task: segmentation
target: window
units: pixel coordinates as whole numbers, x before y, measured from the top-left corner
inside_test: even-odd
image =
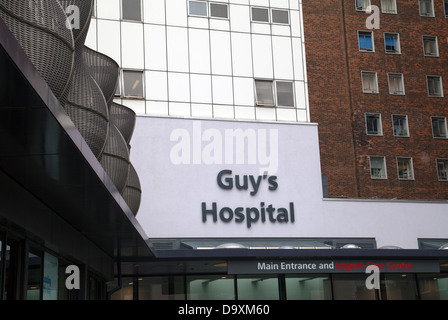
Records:
[[[423,45],[424,55],[427,56],[437,57],[439,56],[438,49],[438,44],[437,37],[435,36],[423,36]]]
[[[448,159],[436,159],[437,165],[438,180],[441,181],[448,181]]]
[[[403,157],[397,157],[398,178],[401,180],[413,180],[414,178],[412,159],[413,158]]]
[[[196,16],[201,16],[206,17],[208,16],[207,7],[207,2],[203,1],[189,1],[189,5],[188,7],[189,11],[189,15]]]
[[[405,94],[404,87],[403,74],[395,73],[388,73],[389,93],[395,95],[403,95]]]
[[[359,11],[366,11],[367,7],[370,6],[370,0],[355,0],[356,6],[356,10]]]
[[[431,117],[432,126],[433,136],[435,138],[447,138],[447,131],[446,118],[444,117]]]
[[[138,98],[140,99],[144,97],[143,92],[143,72],[139,71],[135,71],[123,70],[123,94],[125,98]]]
[[[269,9],[265,8],[261,8],[253,7],[251,8],[252,16],[252,21],[255,22],[265,22],[269,23]]]
[[[381,114],[375,113],[366,113],[365,118],[366,116],[366,130],[368,135],[382,135],[382,131]]]
[[[289,12],[286,10],[272,9],[271,16],[272,14],[272,21],[273,23],[284,24],[289,24]]]
[[[377,75],[376,72],[364,71],[361,72],[362,76],[362,84],[363,92],[366,93],[378,93],[377,79]]]
[[[388,13],[392,14],[397,13],[396,2],[396,0],[381,0],[381,5],[382,13]]]
[[[434,17],[434,13],[433,0],[419,0],[420,12],[420,14],[421,16]]]
[[[370,156],[370,170],[371,178],[374,179],[387,179],[386,168],[385,157],[381,156]]]
[[[373,40],[373,33],[370,31],[358,31],[359,46],[359,50],[361,51],[372,52],[374,51]]]
[[[392,115],[393,127],[394,136],[399,137],[409,137],[408,123],[406,115]]]
[[[444,9],[445,17],[448,18],[448,0],[444,0]]]
[[[122,19],[127,20],[142,21],[141,4],[141,0],[122,0]]]
[[[443,95],[442,81],[440,76],[427,76],[428,95],[432,97],[442,97]]]
[[[277,105],[280,106],[285,106],[294,107],[294,105],[293,83],[289,82],[277,81],[276,83],[277,101]]]
[[[227,4],[211,3],[210,4],[210,16],[214,18],[217,18],[228,19],[228,6]]]
[[[399,35],[395,33],[386,33],[384,34],[385,40],[385,49],[386,53],[393,54],[397,54],[401,53],[400,45],[399,40]]]
[[[294,91],[292,82],[282,81],[260,80],[255,80],[256,100],[256,106],[283,106],[294,107]]]

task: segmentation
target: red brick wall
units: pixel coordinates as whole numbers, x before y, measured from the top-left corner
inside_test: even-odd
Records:
[[[335,196],[422,199],[448,199],[448,182],[439,182],[437,175],[436,158],[448,158],[448,140],[433,139],[430,116],[448,116],[448,99],[428,97],[426,81],[426,75],[441,75],[443,80],[444,94],[448,97],[448,20],[444,15],[443,0],[434,0],[436,18],[420,17],[418,0],[397,0],[398,14],[380,14],[380,29],[374,31],[375,52],[359,52],[357,30],[368,30],[364,23],[370,15],[355,10],[355,0],[330,0],[320,1],[303,0],[303,9],[311,121],[319,123],[322,165],[322,172],[327,175],[329,196]],[[386,156],[388,178],[384,180],[370,179],[369,155]],[[413,157],[415,180],[407,181],[398,179],[396,156]],[[382,113],[383,136],[370,136],[366,135],[365,112]],[[377,71],[379,94],[362,93],[361,70]],[[406,94],[402,96],[389,95],[387,72],[403,73]],[[410,137],[393,137],[392,114],[407,114]],[[401,55],[386,54],[384,46],[384,32],[400,33]],[[423,56],[422,35],[434,35],[438,37],[439,58]],[[380,0],[371,0],[372,4],[381,8]]]

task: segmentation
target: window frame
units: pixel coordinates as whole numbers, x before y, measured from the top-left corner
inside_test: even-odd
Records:
[[[410,137],[409,126],[408,116],[403,114],[393,114],[391,115],[392,119],[392,123],[393,135],[395,137],[402,137],[406,138]],[[396,133],[395,126],[395,117],[399,117],[403,118],[404,116],[405,124],[406,135],[398,134]],[[402,130],[403,132],[403,129]]]
[[[447,121],[446,117],[442,116],[431,116],[431,122],[432,134],[434,139],[448,139],[448,132]],[[434,130],[434,120],[436,120],[437,119],[443,119],[443,123],[444,127],[445,136],[436,136]]]
[[[382,120],[382,116],[381,113],[370,112],[366,112],[365,115],[366,133],[369,136],[383,136]],[[368,126],[368,116],[370,116],[373,115],[377,116],[377,121],[378,133],[369,133]]]
[[[379,92],[378,83],[377,72],[375,71],[370,71],[362,70],[361,72],[362,88],[362,92],[368,94],[378,94]],[[366,91],[364,84],[364,75],[367,74],[373,74],[374,76],[374,83],[375,87],[374,91],[370,92],[371,91]]]
[[[120,8],[121,18],[122,21],[133,22],[143,22],[143,7],[142,0],[139,0],[140,6],[140,16],[139,20],[127,18],[124,17],[124,5],[126,0],[121,0],[121,4]]]
[[[425,57],[439,57],[438,41],[438,37],[436,36],[427,35],[423,35],[422,37],[423,53]],[[427,54],[425,50],[425,40],[434,40],[435,44],[435,48],[436,52],[435,54]]]
[[[286,108],[295,108],[296,106],[295,88],[294,81],[286,80],[276,80],[259,78],[255,78],[254,81],[255,107],[266,107],[271,108],[275,107]],[[273,99],[273,104],[260,104],[258,101],[258,97],[257,82],[270,82],[271,86],[271,90]],[[277,83],[290,83],[291,85],[291,91],[293,102],[293,106],[284,105],[280,105],[279,102],[278,96]]]
[[[270,9],[265,7],[254,6],[250,6],[250,10],[251,22],[254,23],[259,23],[270,24],[271,22],[271,18]],[[257,9],[266,10],[268,14],[267,17],[268,17],[268,21],[264,21],[256,20],[253,19],[253,9]]]
[[[145,73],[143,70],[129,69],[122,69],[121,72],[121,83],[122,81],[121,88],[121,96],[123,99],[138,100],[145,100]],[[141,98],[140,96],[127,95],[126,92],[125,73],[127,72],[139,73],[141,74],[142,88],[142,94]]]
[[[401,54],[401,50],[400,37],[399,33],[388,32],[384,32],[384,39],[385,53],[388,54]],[[391,52],[387,50],[386,36],[390,36],[388,35],[392,35],[396,36],[396,48],[395,52]]]
[[[426,79],[428,94],[429,97],[434,97],[438,98],[442,97],[443,99],[444,95],[443,90],[443,86],[442,77],[437,75],[426,75]],[[440,95],[431,94],[430,89],[429,80],[431,79],[435,79],[438,78],[439,82],[440,91]]]
[[[374,35],[372,31],[360,30],[357,31],[358,39],[358,50],[361,52],[375,52],[374,37]],[[360,37],[361,33],[370,34],[371,43],[372,49],[370,50],[361,48],[361,46]]]
[[[387,180],[388,178],[387,172],[386,157],[384,156],[380,156],[372,155],[374,156],[369,156],[369,169],[370,176],[372,180]],[[384,176],[378,177],[372,174],[372,160],[373,158],[382,160],[382,167],[384,174]]]
[[[224,3],[218,2],[210,1],[208,7],[208,14],[210,18],[214,19],[229,20],[230,18],[230,14],[229,5],[228,3]],[[213,16],[212,13],[212,8],[211,10],[212,5],[214,5],[225,6],[226,8],[227,13],[226,17]]]
[[[445,167],[445,170],[448,171],[448,158],[436,158],[436,167],[437,171],[438,181],[443,181],[447,182],[448,180],[448,172],[445,173],[446,177],[447,178],[441,179],[441,177],[439,167],[439,161],[444,163]]]
[[[419,12],[420,16],[425,17],[435,17],[434,1],[432,0],[420,0],[418,1],[419,5]],[[430,1],[431,3],[431,15],[426,14],[422,14],[422,1]]]
[[[209,8],[208,1],[192,0],[188,0],[187,3],[187,15],[193,17],[198,17],[205,18],[209,17]],[[196,3],[201,3],[205,4],[206,13],[205,15],[195,14],[190,12],[190,3],[193,3],[191,2]]]
[[[362,4],[363,0],[355,0],[355,8],[357,12],[365,12],[367,8],[367,7],[371,6],[371,0],[367,0],[368,2],[368,6],[367,4],[366,8],[359,9],[360,7],[358,5],[358,1],[361,1],[361,6],[362,8]]]
[[[286,9],[274,8],[272,8],[268,11],[270,11],[270,20],[272,24],[279,25],[290,25],[291,23],[290,15],[290,11]],[[288,21],[288,23],[279,22],[275,22],[274,20],[273,13],[274,11],[278,11],[285,12],[287,13]]]
[[[398,13],[396,0],[390,0],[391,1],[393,1],[395,9],[395,11],[393,12],[386,11],[382,8],[384,8],[384,6],[383,2],[385,1],[389,1],[389,0],[381,0],[381,12],[385,14],[396,14]]]
[[[394,73],[390,72],[386,75],[388,76],[388,80],[389,94],[394,95],[405,95],[404,74],[403,76],[403,73]],[[391,90],[391,76],[400,76],[400,81],[402,90],[401,93],[393,92]]]
[[[400,180],[415,180],[415,177],[413,165],[413,158],[411,157],[405,157],[400,156],[396,157],[397,168],[397,172],[398,178]],[[402,161],[406,161],[406,159],[409,163],[410,169],[410,176],[409,178],[409,173],[407,178],[400,177],[400,173],[399,162]]]

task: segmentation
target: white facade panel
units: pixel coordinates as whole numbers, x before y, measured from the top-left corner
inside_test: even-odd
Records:
[[[288,37],[272,37],[273,58],[274,70],[274,78],[278,79],[287,80],[293,80],[294,78],[293,69],[294,71],[293,62],[293,52],[291,44],[291,39]]]
[[[119,0],[96,0],[96,10],[95,15],[98,19],[119,20],[121,16],[121,1]]]
[[[174,27],[167,27],[167,47],[168,67],[168,71],[189,72],[188,41],[188,29],[184,28]]]
[[[212,104],[212,82],[211,75],[192,74],[190,75],[191,91],[191,103],[205,103]]]
[[[143,0],[144,20],[146,23],[164,25],[165,23],[165,0]],[[104,0],[102,1],[106,1],[108,0]]]
[[[167,71],[167,63],[166,40],[166,31],[165,26],[155,25],[146,24],[144,32],[145,39],[145,43],[149,44],[153,43],[158,45],[145,45],[145,68],[151,70]]]
[[[107,20],[98,19],[97,24],[97,32],[98,36],[97,39],[98,43],[97,47],[100,52],[108,56],[113,59],[121,66],[121,37],[120,22]]]
[[[266,35],[261,35],[256,34],[252,35],[253,57],[254,77],[258,78],[262,78],[273,79],[274,74],[273,67],[272,44],[271,37]]]
[[[146,71],[145,74],[146,93],[146,97],[148,100],[163,101],[168,101],[168,80],[166,72],[152,71]]]
[[[210,74],[210,36],[208,30],[200,29],[189,29],[188,40],[189,38],[189,45],[190,73],[201,73]]]
[[[122,57],[121,66],[124,68],[143,70],[145,65],[144,52],[143,24],[139,23],[129,22],[122,22],[121,29],[121,41]]]
[[[243,76],[252,77],[253,75],[252,49],[251,42],[251,35],[243,33],[233,33],[231,37],[232,45],[232,52],[233,74],[236,76]]]
[[[190,81],[189,74],[185,73],[179,73],[169,72],[168,75],[168,91],[169,101],[180,102],[190,102]]]
[[[211,57],[212,67],[211,72],[215,75],[232,75],[232,65],[230,32],[214,31],[210,31],[210,39]]]

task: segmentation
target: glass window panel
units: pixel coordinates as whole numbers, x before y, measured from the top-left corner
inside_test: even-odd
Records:
[[[278,278],[272,276],[255,275],[251,276],[237,276],[238,300],[279,300],[279,293]]]
[[[289,24],[289,15],[288,11],[284,10],[280,10],[272,9],[272,22],[274,23],[285,24]]]
[[[408,137],[408,132],[407,117],[404,115],[393,115],[393,122],[394,136]]]
[[[412,180],[413,178],[412,158],[397,158],[397,162],[398,172],[399,179],[408,180]]]
[[[143,73],[138,71],[123,71],[123,80],[124,96],[127,97],[139,98],[143,98]]]
[[[377,300],[376,290],[371,290],[367,288],[365,284],[366,278],[366,274],[333,274],[333,296],[335,300]]]
[[[277,95],[277,105],[280,106],[294,106],[293,82],[283,82],[277,81],[276,83]]]
[[[447,137],[446,128],[446,118],[444,117],[432,117],[432,124],[433,132],[433,136],[439,138],[445,138]]]
[[[441,97],[443,94],[441,80],[442,79],[438,76],[428,76],[427,78],[428,92],[429,96],[437,97]]]
[[[184,279],[182,276],[168,276],[166,277],[145,277],[140,279],[138,288],[139,292],[139,300],[185,300]]]
[[[399,41],[399,37],[398,34],[385,34],[385,43],[386,53],[400,53]]]
[[[43,286],[43,290],[42,294],[43,296],[43,300],[57,300],[58,298],[58,258],[45,252],[44,255],[44,265]]]
[[[363,92],[366,93],[377,93],[378,90],[377,83],[376,73],[374,72],[362,72],[362,80]]]
[[[442,181],[448,181],[448,159],[437,159],[437,165],[438,175],[438,179]]]
[[[191,15],[202,16],[206,16],[208,15],[207,10],[207,3],[203,1],[189,1],[189,14]]]
[[[39,300],[41,292],[41,276],[42,260],[41,255],[30,252],[28,254],[28,272],[27,293],[26,300]]]
[[[384,157],[370,157],[371,177],[374,179],[384,179],[386,178],[385,159]]]
[[[122,9],[123,19],[128,20],[142,21],[141,6],[141,0],[122,0]]]
[[[381,135],[382,133],[381,118],[380,114],[366,114],[366,118],[367,134],[372,135]]]
[[[419,1],[420,5],[420,15],[425,16],[434,16],[433,4],[433,0],[421,0]]]
[[[287,300],[328,300],[332,299],[331,286],[331,279],[327,276],[311,275],[307,276],[303,275],[300,276],[286,275],[285,279],[286,289],[286,294]]]
[[[385,278],[384,283],[386,294],[387,300],[417,300],[417,292],[416,283],[413,275],[407,274],[409,275],[403,274],[385,274]]]
[[[227,19],[228,17],[228,6],[227,4],[223,4],[211,3],[210,6],[210,16],[213,17],[219,18],[223,18]]]
[[[370,4],[370,0],[356,0],[356,9],[359,11],[365,11]]]
[[[256,92],[256,99],[257,99],[256,103],[257,105],[270,106],[274,106],[274,102],[273,89],[272,87],[273,83],[272,81],[255,80]]]
[[[187,276],[187,299],[192,300],[235,300],[234,278],[229,276],[215,276],[212,275],[208,276]]]
[[[361,33],[360,31],[358,35],[359,39],[359,49],[362,51],[373,51],[373,47],[372,34],[373,33],[369,32],[362,31]]]
[[[420,274],[416,277],[418,277],[418,286],[420,298],[423,300],[448,300],[448,275],[438,274]]]
[[[111,295],[111,300],[133,300],[133,285],[134,285],[132,277],[125,277],[123,278],[122,279],[122,287]]]
[[[423,39],[424,52],[425,56],[438,56],[438,51],[437,38],[433,36],[424,36]]]
[[[252,10],[252,21],[261,22],[269,22],[269,10],[266,8],[251,8]]]
[[[404,93],[403,75],[401,74],[390,74],[388,75],[389,79],[389,92],[390,94],[399,95],[403,95]]]
[[[382,12],[385,13],[396,13],[396,1],[394,0],[381,0],[381,4]]]
[[[445,0],[444,3],[444,7],[445,17],[448,18],[448,0]]]

